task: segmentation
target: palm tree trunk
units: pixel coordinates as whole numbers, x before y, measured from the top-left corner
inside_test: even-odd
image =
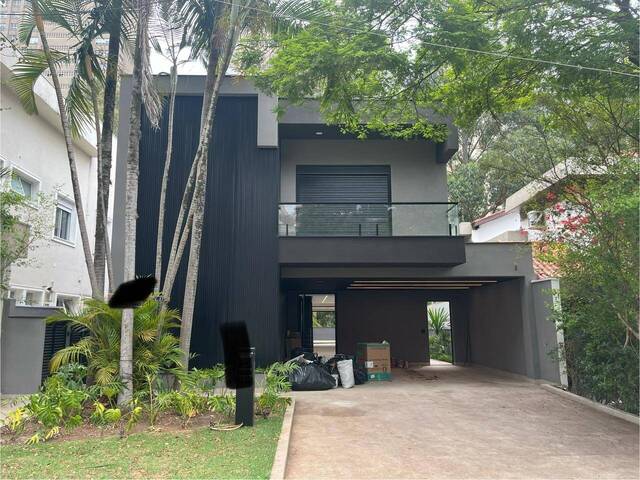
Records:
[[[190,233],[192,222],[188,221],[194,216],[189,212],[192,200],[192,193],[195,182],[198,165],[197,154],[192,164],[183,195],[174,232],[166,274],[163,283],[163,298],[165,302],[169,301],[176,275],[181,263],[185,245]],[[221,31],[214,28],[209,40],[210,47],[207,62],[207,73],[205,81],[201,118],[201,134],[206,124],[207,106],[210,105],[210,101],[216,79],[216,67],[220,58],[221,40]],[[215,26],[222,15],[218,14],[217,19],[213,19]],[[188,222],[182,227],[186,217]]]
[[[107,219],[107,213],[104,201],[103,188],[101,181],[101,173],[102,163],[100,147],[101,137],[101,128],[99,116],[98,93],[93,72],[92,60],[94,57],[92,50],[85,55],[85,67],[91,92],[94,120],[94,125],[96,136],[97,166],[97,196],[98,194],[96,209],[96,248],[98,243],[97,233],[98,229],[98,223],[99,221],[103,231],[102,235],[104,251],[108,268],[110,285],[112,284],[112,264],[108,239],[108,231],[106,223]],[[102,273],[102,285],[100,282],[98,272],[95,272],[100,290],[100,299],[104,298],[104,270]],[[104,256],[100,262],[104,269]],[[96,258],[94,255],[94,263]]]
[[[208,157],[208,152],[213,130],[216,109],[220,88],[231,59],[240,31],[240,22],[238,1],[234,0],[230,8],[228,23],[221,22],[221,26],[226,32],[215,32],[212,36],[211,46],[217,45],[216,39],[224,39],[223,47],[216,65],[208,65],[208,73],[215,72],[215,81],[207,104],[202,107],[206,109],[205,121],[200,136],[200,143],[198,153],[199,166],[190,209],[193,213],[193,222],[188,264],[185,285],[180,335],[180,348],[183,354],[183,367],[188,370],[188,363],[195,302],[197,291],[201,242],[205,207]]]
[[[164,219],[166,211],[166,197],[172,153],[174,117],[176,95],[178,78],[177,65],[175,61],[171,68],[170,93],[168,125],[168,135],[166,156],[160,194],[156,250],[155,276],[160,282],[162,273],[162,257],[164,225]]]
[[[124,216],[125,220],[124,255],[124,281],[135,279],[137,208],[139,165],[139,144],[141,133],[141,109],[143,100],[142,85],[144,72],[143,57],[147,55],[148,29],[148,3],[144,0],[138,0],[138,8],[135,51],[132,81],[132,91],[130,113],[130,126],[126,170],[126,200]],[[118,396],[118,405],[126,405],[131,401],[133,393],[133,309],[124,309],[122,313],[120,352],[120,377],[124,387]]]
[[[32,7],[36,25],[42,44],[43,51],[47,60],[51,77],[54,87],[56,95],[63,134],[69,162],[70,171],[75,207],[77,215],[83,250],[93,297],[98,298],[102,297],[96,278],[91,250],[80,188],[73,144],[64,101],[56,68],[52,58],[50,49],[45,31],[43,19],[39,7],[38,0],[32,0]]]
[[[196,178],[197,164],[197,158],[194,158],[184,191],[179,212],[174,231],[167,269],[163,283],[163,297],[165,302],[169,301],[174,280],[181,262],[183,249],[181,251],[179,246],[185,242],[189,234],[187,227],[191,223],[185,223],[185,216],[189,221],[188,211],[191,200],[191,195]]]
[[[111,257],[108,235],[107,216],[109,202],[112,161],[113,129],[117,93],[118,71],[120,48],[122,13],[122,0],[113,0],[109,13],[109,41],[103,100],[103,113],[101,139],[99,146],[101,163],[98,175],[98,193],[97,204],[104,203],[104,212],[99,208],[96,215],[96,228],[94,254],[94,263],[98,285],[104,291],[105,276],[104,267],[106,258],[109,281],[109,292],[113,289],[113,279],[112,268],[109,264]]]

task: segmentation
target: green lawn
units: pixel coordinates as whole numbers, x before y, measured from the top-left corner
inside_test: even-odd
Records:
[[[31,446],[0,446],[1,478],[149,478],[268,478],[270,473],[282,422],[282,416],[274,416],[267,419],[257,419],[254,428],[243,428],[229,432],[221,432],[203,428],[192,431],[165,433],[138,433],[122,439],[115,437],[99,439],[59,441]]]

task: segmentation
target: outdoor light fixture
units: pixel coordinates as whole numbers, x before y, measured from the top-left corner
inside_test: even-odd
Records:
[[[325,133],[321,131],[317,131],[316,130],[315,135],[320,136],[324,134]]]

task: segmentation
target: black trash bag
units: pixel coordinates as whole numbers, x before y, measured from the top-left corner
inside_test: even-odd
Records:
[[[368,380],[366,370],[354,364],[354,368],[353,366],[354,374],[354,379],[355,385],[360,385],[366,383]]]
[[[302,355],[305,360],[308,360],[314,362],[319,363],[319,361],[318,356],[314,353],[302,348],[298,347],[296,347],[296,348],[292,350],[291,356],[291,360]]]
[[[293,371],[289,376],[289,380],[293,391],[309,391],[326,390],[334,388],[336,383],[335,378],[324,369],[324,367],[315,363],[309,363],[307,364],[298,364],[298,368]]]

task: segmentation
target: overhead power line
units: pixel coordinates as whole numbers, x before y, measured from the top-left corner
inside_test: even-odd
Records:
[[[609,68],[603,68],[569,63],[523,56],[514,55],[507,53],[482,50],[452,45],[442,44],[425,40],[420,40],[421,43],[434,47],[454,50],[506,59],[510,59],[566,68],[570,68],[582,71],[592,71],[602,73],[619,75],[640,78],[640,72],[636,73],[626,72]],[[387,38],[387,35],[377,32],[362,30],[357,28],[346,26],[337,26],[316,20],[310,20],[294,16],[281,13],[275,13],[272,11],[251,6],[243,6],[242,8],[270,15],[274,17],[303,22],[332,28],[336,28],[358,34],[369,34]],[[0,12],[0,15],[11,16],[27,16],[32,14],[8,12],[8,13]],[[231,2],[223,0],[210,0],[219,4],[232,5]],[[137,11],[138,7],[132,7],[122,6],[121,9],[129,11]],[[160,2],[152,0],[145,5],[158,5]],[[90,14],[94,10],[87,10],[76,12]]]

